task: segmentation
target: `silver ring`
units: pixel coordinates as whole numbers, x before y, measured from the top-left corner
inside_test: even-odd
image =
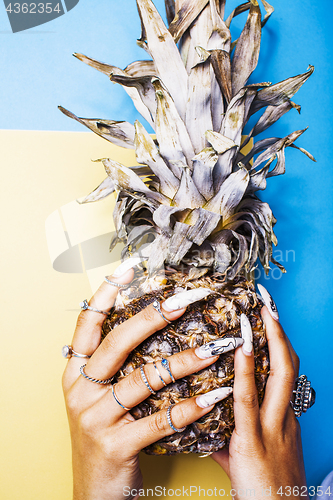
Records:
[[[85,378],[90,381],[98,384],[103,385],[111,384],[113,377],[112,377],[108,379],[100,380],[101,379],[96,379],[87,375],[84,370],[86,364],[85,364],[80,367],[80,374]]]
[[[300,417],[304,413],[315,403],[316,394],[314,389],[311,387],[311,383],[304,374],[298,377],[295,382],[295,388],[293,391],[293,396],[290,402],[293,409],[296,417]]]
[[[158,368],[155,362],[156,361],[153,361],[153,365],[157,373],[157,374],[164,386],[167,386],[167,384],[162,377]]]
[[[126,288],[130,285],[128,284],[122,284],[116,283],[110,280],[109,280],[107,276],[105,276],[104,281],[113,286],[115,286],[119,288]]]
[[[151,393],[152,394],[156,394],[156,393],[152,388],[149,383],[147,378],[145,374],[143,366],[140,366],[140,371],[142,379],[144,383]]]
[[[161,363],[162,367],[167,370],[173,383],[176,381],[171,371],[170,367],[169,360],[165,358],[162,358]]]
[[[100,313],[105,315],[109,315],[109,312],[107,312],[94,308],[90,306],[89,305],[87,300],[85,299],[84,301],[80,303],[80,306],[82,310],[89,310]]]
[[[166,319],[161,310],[160,303],[159,301],[155,300],[152,304],[154,308],[161,316],[167,323],[171,323],[172,322],[167,319]]]
[[[131,409],[129,408],[128,408],[123,405],[122,404],[117,397],[115,393],[114,385],[115,385],[114,383],[111,387],[113,396],[115,400],[118,404],[119,405],[125,410],[128,411]]]
[[[72,357],[83,358],[88,358],[92,357],[90,355],[82,354],[79,353],[74,350],[72,346],[68,345],[64,345],[62,348],[62,355],[63,357],[68,359]]]
[[[173,425],[171,417],[171,411],[175,404],[172,404],[168,407],[167,412],[167,419],[168,423],[172,430],[173,430],[176,432],[183,432],[186,428],[186,426],[185,426],[181,428],[177,428]]]

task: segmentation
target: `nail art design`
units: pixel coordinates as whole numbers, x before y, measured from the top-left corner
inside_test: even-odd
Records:
[[[211,289],[200,287],[202,288],[198,288],[189,290],[185,290],[174,295],[168,298],[162,305],[163,309],[169,312],[178,310],[183,308],[197,301],[202,299],[212,293]]]
[[[195,354],[201,359],[206,359],[213,356],[222,354],[237,348],[237,347],[241,346],[244,342],[243,338],[226,337],[224,338],[218,339],[205,344],[199,347],[195,350]]]
[[[206,408],[224,399],[231,394],[233,390],[232,387],[222,387],[217,389],[210,391],[205,394],[201,395],[196,398],[196,403],[199,407],[204,408]]]
[[[133,258],[129,258],[120,264],[115,270],[112,275],[113,278],[118,278],[125,274],[128,270],[134,267],[143,261],[145,259],[143,259],[139,257],[135,257]]]
[[[245,314],[241,314],[241,334],[244,341],[244,343],[242,347],[244,354],[248,355],[252,354],[253,350],[253,334],[251,325],[249,320]]]
[[[257,284],[261,296],[270,313],[273,318],[274,319],[278,321],[279,319],[279,314],[275,303],[272,297],[265,287],[264,288],[261,284]]]

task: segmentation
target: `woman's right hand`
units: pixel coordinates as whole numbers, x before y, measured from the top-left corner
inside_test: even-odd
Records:
[[[270,370],[263,403],[259,409],[254,373],[254,361],[253,348],[250,352],[245,350],[246,344],[235,352],[234,406],[235,426],[228,448],[213,454],[214,460],[221,465],[230,478],[235,499],[242,499],[242,492],[255,492],[255,498],[267,497],[279,500],[284,497],[295,498],[308,498],[302,452],[300,433],[300,427],[290,403],[299,367],[299,360],[279,322],[276,309],[274,311],[274,302],[268,299],[267,292],[264,288],[267,306],[263,307],[261,314],[265,323],[270,357]]]
[[[68,362],[63,378],[63,387],[71,431],[74,485],[74,500],[115,500],[126,498],[134,498],[142,485],[142,479],[138,461],[138,454],[141,449],[174,432],[168,421],[166,408],[139,420],[135,420],[127,410],[139,404],[151,394],[140,369],[135,370],[117,383],[113,392],[110,385],[102,385],[86,379],[79,373],[83,360],[73,356]],[[162,316],[150,305],[139,313],[113,329],[101,343],[102,324],[105,318],[102,314],[88,309],[80,313],[72,344],[76,352],[90,355],[83,372],[93,379],[109,379],[117,373],[132,350],[151,335],[168,324],[163,315],[169,322],[178,318],[186,311],[186,306],[200,298],[197,289],[187,291],[181,297],[177,294],[161,304]],[[211,410],[215,403],[230,394],[231,388],[220,388],[200,396],[187,399],[175,405],[170,415],[172,425],[181,428],[199,419]],[[218,356],[213,356],[208,345],[203,349],[189,349],[168,357],[171,372],[176,380],[205,368],[217,360]],[[112,308],[118,292],[117,286],[103,283],[90,302],[90,306],[107,312]],[[167,384],[172,383],[168,371],[157,361],[158,372],[151,363],[144,366],[144,374],[150,387],[156,391],[164,388],[159,373]],[[128,269],[120,276],[112,276],[111,281],[121,284],[128,283],[133,279],[133,269]],[[228,339],[226,350],[236,346],[242,343],[242,339]]]

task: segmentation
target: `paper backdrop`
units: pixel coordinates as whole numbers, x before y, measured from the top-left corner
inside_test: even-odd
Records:
[[[82,247],[75,262],[85,271],[72,274],[64,272],[66,263],[58,261],[55,270],[52,266],[58,256],[75,247],[81,236],[68,241],[63,230],[76,225],[73,210],[81,210],[87,218],[86,207],[77,207],[75,200],[88,194],[104,177],[103,166],[90,160],[109,155],[120,162],[118,154],[107,142],[87,132],[56,109],[59,104],[81,116],[133,121],[138,117],[125,93],[104,76],[74,59],[70,54],[76,51],[122,67],[145,55],[135,44],[140,28],[134,1],[81,0],[70,12],[42,26],[13,34],[4,8],[0,4],[1,73],[0,148],[1,154],[1,354],[1,429],[0,498],[6,500],[71,499],[70,441],[61,390],[61,376],[65,363],[60,354],[62,345],[70,342],[81,300],[88,297],[100,279],[86,262]],[[270,135],[282,137],[294,130],[310,126],[297,144],[313,152],[317,165],[296,151],[287,151],[287,171],[285,176],[271,180],[262,198],[270,203],[278,222],[276,226],[280,256],[289,273],[281,278],[276,274],[259,278],[271,292],[279,308],[282,322],[301,359],[301,372],[307,374],[317,392],[317,402],[301,420],[308,485],[316,486],[333,467],[332,392],[331,304],[332,300],[332,168],[330,158],[332,95],[330,89],[332,32],[331,28],[332,4],[328,0],[315,4],[309,0],[273,1],[276,11],[264,29],[262,54],[253,81],[277,81],[305,71],[309,63],[315,65],[315,73],[293,99],[303,107],[300,117],[294,109],[273,128]],[[162,485],[174,488],[192,484],[208,488],[229,483],[212,460],[186,456],[166,458],[143,457],[148,486]],[[112,231],[111,198],[96,205],[103,231]],[[51,216],[59,230],[50,258],[47,240]],[[228,10],[237,4],[230,0]],[[162,11],[162,0],[155,3]],[[101,263],[107,257],[98,255]]]

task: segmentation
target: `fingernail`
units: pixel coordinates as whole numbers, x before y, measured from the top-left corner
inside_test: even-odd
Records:
[[[134,257],[136,258],[129,258],[125,261],[120,264],[115,270],[112,275],[112,277],[117,278],[122,276],[123,275],[130,269],[141,263],[143,259],[138,257]]]
[[[199,396],[196,399],[196,403],[199,407],[204,408],[206,408],[224,399],[231,394],[233,390],[232,387],[223,387],[216,389]]]
[[[261,284],[257,284],[261,296],[270,313],[273,318],[277,321],[279,320],[279,316],[277,308],[275,303],[272,297],[265,287],[264,288]]]
[[[252,328],[249,320],[245,314],[241,314],[241,334],[244,341],[244,343],[242,347],[243,353],[246,355],[251,355],[253,351],[253,337]]]
[[[170,312],[178,310],[184,308],[193,303],[197,301],[202,299],[212,293],[211,289],[205,288],[198,288],[180,292],[170,297],[164,302],[163,302],[162,306],[165,311]]]
[[[237,348],[237,347],[241,346],[244,342],[243,338],[227,337],[219,339],[202,345],[195,350],[195,354],[201,359],[206,359],[210,357],[222,354]]]

